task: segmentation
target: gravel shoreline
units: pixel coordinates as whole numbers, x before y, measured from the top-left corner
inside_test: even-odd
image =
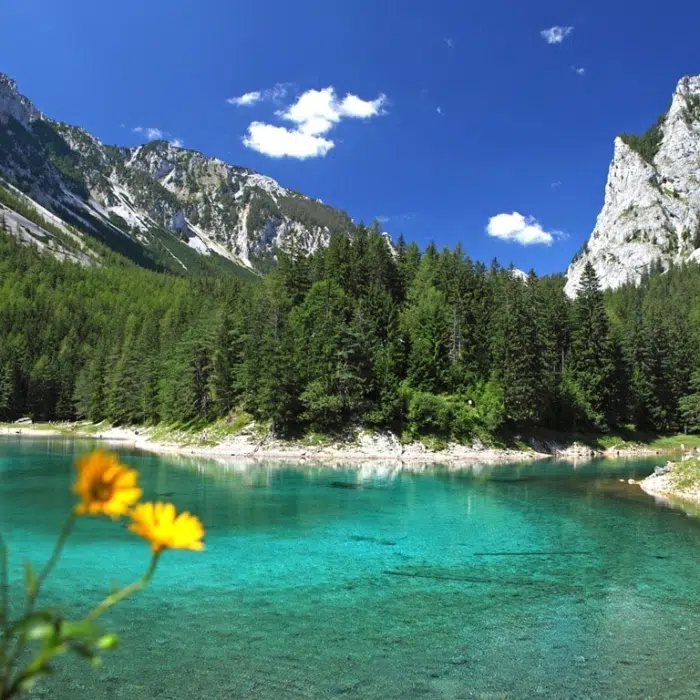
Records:
[[[660,450],[638,447],[597,450],[578,444],[533,444],[532,448],[524,450],[485,447],[478,443],[470,446],[451,443],[443,450],[432,450],[419,442],[403,444],[392,433],[360,431],[353,442],[335,442],[317,446],[313,446],[270,438],[260,438],[245,430],[235,436],[228,437],[216,445],[182,444],[152,440],[150,428],[112,427],[99,432],[81,430],[81,424],[57,427],[40,427],[24,424],[3,428],[0,435],[32,437],[66,437],[98,439],[103,441],[126,444],[151,452],[234,460],[273,460],[325,464],[377,462],[413,466],[443,465],[454,468],[467,467],[475,464],[516,463],[556,458],[574,461],[585,461],[599,457],[616,458],[661,454]]]

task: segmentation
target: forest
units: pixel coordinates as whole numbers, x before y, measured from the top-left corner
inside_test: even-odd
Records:
[[[0,233],[0,421],[29,416],[38,421],[84,419],[122,424],[182,423],[197,420],[208,421],[245,411],[280,436],[300,435],[310,430],[335,434],[353,426],[388,427],[407,437],[433,436],[458,441],[488,438],[502,431],[542,428],[607,432],[623,425],[660,433],[700,429],[700,267],[693,265],[649,272],[641,284],[603,293],[592,268],[587,268],[576,300],[565,297],[563,276],[523,277],[495,261],[488,266],[470,259],[460,246],[440,250],[430,244],[424,251],[400,238],[392,249],[376,227],[358,226],[351,235],[333,235],[328,246],[309,256],[293,251],[279,255],[277,266],[263,277],[251,280],[216,271],[187,277],[146,270],[128,262],[91,267],[57,261]]]

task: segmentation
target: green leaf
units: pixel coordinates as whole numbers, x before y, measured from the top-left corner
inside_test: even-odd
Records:
[[[75,639],[85,641],[93,641],[101,635],[100,629],[94,622],[84,621],[76,622],[64,621],[61,625],[60,632],[62,639]]]
[[[36,595],[37,583],[37,579],[35,575],[30,562],[25,560],[24,563],[24,570],[25,592],[28,597]]]

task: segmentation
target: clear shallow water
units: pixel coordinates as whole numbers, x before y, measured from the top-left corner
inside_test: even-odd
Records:
[[[228,468],[209,460],[179,459],[121,450],[124,459],[141,470],[147,497],[164,497],[200,515],[208,528],[207,553],[167,552],[150,588],[118,607],[105,622],[124,637],[122,648],[108,656],[101,672],[84,667],[73,680],[64,669],[35,693],[37,697],[158,699],[415,698],[582,698],[700,698],[700,521],[657,505],[637,489],[617,480],[649,473],[655,461],[597,462],[576,469],[567,464],[503,466],[452,474],[437,470],[422,474],[283,467]],[[71,503],[72,458],[92,447],[88,441],[0,440],[0,529],[10,535],[13,580],[20,584],[22,556],[39,563],[47,555],[60,522]],[[140,575],[148,560],[147,545],[109,522],[82,519],[47,589],[47,599],[56,599],[71,613],[86,609],[103,595],[115,578],[123,584]]]

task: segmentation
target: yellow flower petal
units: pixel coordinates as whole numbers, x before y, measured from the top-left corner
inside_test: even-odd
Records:
[[[138,476],[136,471],[120,463],[116,455],[98,449],[76,461],[77,478],[72,491],[82,498],[76,509],[77,515],[107,515],[115,519],[126,514],[142,495],[142,490],[137,486]]]
[[[154,552],[159,552],[165,549],[186,549],[200,551],[205,547],[202,541],[205,531],[200,520],[195,516],[187,512],[177,514],[175,507],[172,503],[152,503],[148,502],[137,505],[131,513],[132,521],[128,528],[136,534],[143,537],[149,541]]]

